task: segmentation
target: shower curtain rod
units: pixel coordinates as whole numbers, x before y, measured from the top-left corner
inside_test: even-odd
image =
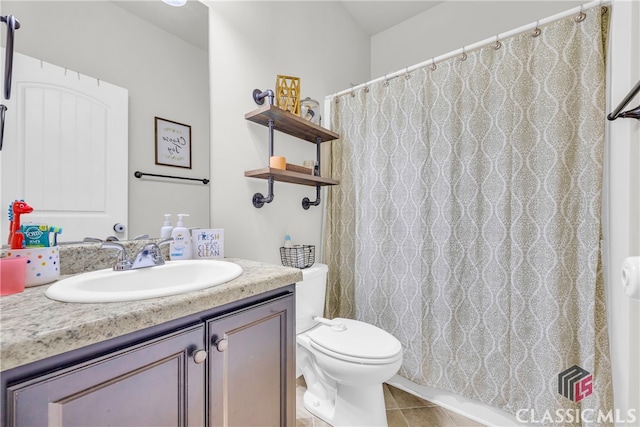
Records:
[[[431,59],[405,68],[390,74],[385,75],[361,84],[355,85],[348,89],[326,96],[324,100],[329,100],[336,97],[351,93],[356,90],[378,82],[392,79],[422,68],[433,65],[457,56],[464,55],[469,52],[499,41],[499,40],[511,37],[533,30],[535,31],[539,27],[555,22],[570,16],[582,13],[582,11],[599,5],[603,6],[611,4],[612,0],[595,0],[565,11],[523,26],[519,27],[515,29],[486,39]]]
[[[607,119],[611,121],[615,120],[619,117],[626,118],[633,118],[640,119],[640,106],[630,110],[620,113],[627,105],[640,91],[640,79],[636,84],[628,93],[615,110],[607,116]]]

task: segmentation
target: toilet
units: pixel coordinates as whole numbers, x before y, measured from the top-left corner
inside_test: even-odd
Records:
[[[326,319],[322,318],[324,307],[328,266],[316,263],[312,267],[302,270],[303,281],[296,283],[296,377],[303,375],[307,386],[304,396],[304,406],[309,412],[335,427],[354,426],[387,426],[386,414],[382,383],[394,376],[400,368],[402,360],[402,346],[394,336],[375,326],[359,321],[344,318]]]

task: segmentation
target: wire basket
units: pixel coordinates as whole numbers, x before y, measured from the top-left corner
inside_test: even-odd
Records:
[[[302,269],[308,268],[314,264],[315,260],[315,245],[297,245],[290,248],[280,247],[280,252],[282,264],[287,267],[292,267]]]

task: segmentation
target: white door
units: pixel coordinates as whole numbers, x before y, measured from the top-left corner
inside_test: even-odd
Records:
[[[79,241],[86,237],[105,238],[113,234],[120,239],[127,238],[126,232],[114,232],[114,223],[127,224],[128,121],[128,90],[15,52],[11,100],[2,102],[8,107],[6,114],[4,145],[0,153],[2,167],[1,197],[2,243],[7,243],[8,225],[7,210],[11,202],[22,198],[34,209],[32,213],[21,216],[21,222],[41,223],[64,228],[57,241]]]

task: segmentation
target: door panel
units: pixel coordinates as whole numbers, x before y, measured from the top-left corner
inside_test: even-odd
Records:
[[[22,218],[22,222],[38,222],[63,227],[63,232],[58,239],[62,241],[78,241],[88,236],[104,238],[115,233],[112,225],[127,222],[128,120],[128,91],[123,88],[46,63],[19,53],[14,53],[13,96],[7,103],[4,147],[1,153],[2,169],[2,206],[5,210],[14,199],[24,199],[34,208],[34,212]],[[2,215],[2,234],[8,230],[6,215]],[[125,232],[116,235],[121,239],[127,237]]]
[[[200,324],[185,330],[69,369],[8,387],[9,417],[11,426],[122,426],[200,426],[204,424],[205,392],[205,363],[196,364],[192,357],[194,352],[204,347],[204,325]]]
[[[219,319],[209,321],[207,325],[207,335],[209,339],[209,399],[210,403],[209,418],[209,426],[286,426],[295,424],[295,344],[286,336],[293,336],[294,297],[289,296]]]

